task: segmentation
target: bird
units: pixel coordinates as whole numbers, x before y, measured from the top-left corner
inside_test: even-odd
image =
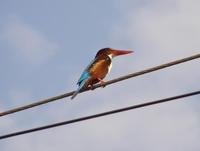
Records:
[[[127,50],[118,50],[111,48],[102,48],[104,49],[100,49],[95,56],[95,57],[92,61],[85,69],[81,75],[77,83],[78,87],[78,88],[73,94],[71,98],[72,99],[74,99],[81,90],[85,88],[90,88],[91,90],[93,89],[93,85],[100,82],[100,83],[102,87],[106,86],[103,84],[105,83],[103,80],[105,77],[110,71],[112,67],[112,59],[117,56],[126,54],[133,53],[133,51]]]

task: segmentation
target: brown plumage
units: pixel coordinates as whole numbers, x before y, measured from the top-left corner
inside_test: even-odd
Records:
[[[102,54],[95,58],[95,60],[91,65],[89,68],[90,78],[88,80],[87,84],[84,86],[88,87],[88,85],[92,86],[93,85],[104,79],[107,74],[109,71],[109,69],[111,65],[111,59],[108,55]]]
[[[104,86],[104,82],[103,80],[107,74],[110,70],[112,66],[112,58],[119,55],[123,55],[128,54],[133,52],[131,51],[117,50],[110,48],[104,48],[100,50],[99,50],[96,55],[95,58],[92,62],[84,71],[79,79],[77,85],[78,83],[79,87],[77,91],[75,92],[71,98],[72,99],[78,94],[80,90],[84,88],[91,87],[91,89],[93,89],[93,85],[99,82],[100,82],[102,86]]]

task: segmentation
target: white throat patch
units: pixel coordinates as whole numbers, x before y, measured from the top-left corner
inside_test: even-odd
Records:
[[[111,70],[112,66],[112,62],[111,62],[108,68],[108,74]]]
[[[108,73],[109,73],[112,67],[112,60],[113,56],[114,55],[110,54],[108,56],[111,60],[111,62],[108,68]]]
[[[112,61],[113,56],[114,55],[110,54],[108,56]]]

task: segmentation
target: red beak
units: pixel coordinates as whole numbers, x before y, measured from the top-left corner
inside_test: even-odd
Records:
[[[133,53],[133,51],[123,50],[112,50],[113,57],[114,56],[125,55],[126,54]]]

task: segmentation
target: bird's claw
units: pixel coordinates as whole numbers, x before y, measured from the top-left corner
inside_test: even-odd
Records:
[[[90,89],[90,90],[94,90],[94,86],[93,85],[89,85]]]
[[[101,87],[104,88],[106,86],[104,81],[102,79],[98,78],[98,79],[100,82]]]
[[[106,87],[105,82],[101,82],[100,84],[102,88],[105,88]]]

